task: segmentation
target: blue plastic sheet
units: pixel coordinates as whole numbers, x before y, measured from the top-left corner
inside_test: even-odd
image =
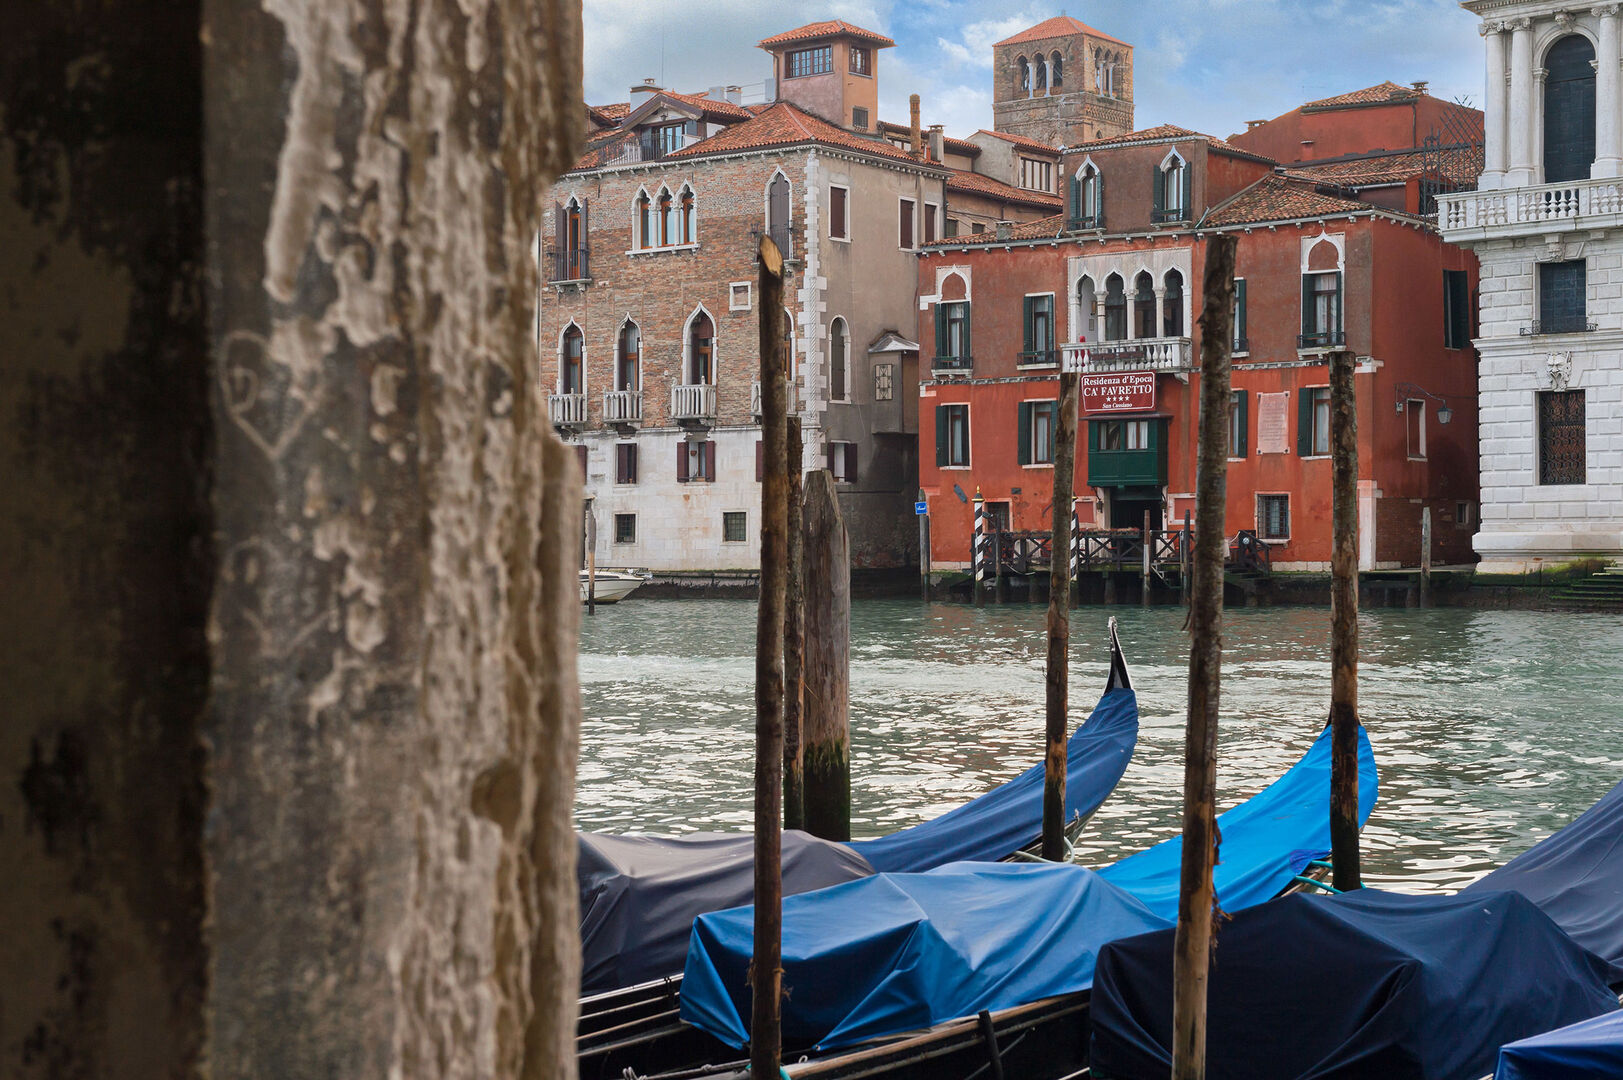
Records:
[[[920,872],[955,861],[995,861],[1041,838],[1044,765],[1040,762],[1003,785],[937,818],[880,838],[851,842],[850,846],[879,871]],[[1067,741],[1066,818],[1091,815],[1112,792],[1132,757],[1138,733],[1138,709],[1134,690],[1127,688],[1107,691],[1083,725]]]
[[[1615,1080],[1623,1075],[1623,1010],[1614,1012],[1514,1042],[1501,1048],[1493,1080]]]
[[[1330,730],[1327,726],[1302,759],[1270,787],[1218,817],[1220,836],[1219,861],[1214,873],[1218,904],[1226,911],[1235,911],[1274,898],[1311,861],[1329,855],[1328,809],[1330,785]],[[1100,871],[1101,876],[1132,893],[1162,917],[1176,920],[1182,840],[1180,836],[1138,853]],[[1377,769],[1367,734],[1359,728],[1359,824],[1366,822],[1375,804],[1378,791]]]
[[[1003,1008],[1089,987],[1096,951],[1113,938],[1175,923],[1181,838],[1174,838],[1096,874],[1055,865],[955,863],[924,874],[890,874],[788,899],[783,914],[785,984],[791,989],[782,1012],[785,1037],[828,1047],[918,1028],[986,1009]],[[1282,779],[1221,817],[1224,896],[1268,899],[1283,890],[1302,866],[1328,844],[1328,732]],[[701,916],[694,924],[683,984],[681,1018],[736,1046],[746,1041],[750,994],[744,977],[752,954],[753,908]],[[1375,769],[1367,738],[1361,734],[1363,817],[1375,797]]]
[[[1595,805],[1566,827],[1462,891],[1468,893],[1511,889],[1528,897],[1581,945],[1615,962],[1623,963],[1623,783],[1618,784]]]
[[[885,874],[784,900],[783,945],[785,1000],[782,1017],[785,1041],[833,1047],[1086,988],[1091,982],[1097,949],[1109,939],[1170,925],[1126,893],[1085,868],[1056,864],[956,863],[921,874]],[[681,996],[681,1018],[736,1046],[746,1043],[751,994],[745,978],[752,953],[753,907],[705,915],[695,922]]]
[[[1220,927],[1208,984],[1207,1075],[1217,1080],[1277,1080],[1364,1076],[1395,1080],[1474,1080],[1489,1073],[1502,1043],[1610,1011],[1617,1003],[1608,983],[1619,973],[1611,964],[1578,945],[1525,897],[1509,891],[1438,897],[1386,894],[1367,889],[1338,896],[1294,895],[1236,913]],[[1161,931],[1116,941],[1101,948],[1092,996],[1091,1064],[1095,1075],[1132,1080],[1164,1080],[1170,1068],[1173,931]]]

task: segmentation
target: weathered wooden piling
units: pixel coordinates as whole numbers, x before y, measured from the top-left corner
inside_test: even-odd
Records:
[[[1042,858],[1057,862],[1065,858],[1065,813],[1068,722],[1068,667],[1070,564],[1074,510],[1073,495],[1079,384],[1078,373],[1063,370],[1059,377],[1058,415],[1055,430],[1049,594],[1047,617],[1046,724],[1045,780],[1043,805]]]
[[[1175,933],[1172,1080],[1200,1080],[1205,1074],[1206,1002],[1215,902],[1213,875],[1218,840],[1215,823],[1215,754],[1219,707],[1228,417],[1236,239],[1218,235],[1208,241],[1204,278],[1195,545],[1190,613],[1191,640],[1186,736],[1183,835],[1178,921]]]
[[[849,696],[849,552],[847,535],[837,503],[832,473],[818,469],[806,475],[804,513],[805,567],[803,713],[804,829],[826,839],[842,841],[850,839]]]
[[[1333,886],[1341,891],[1353,890],[1361,886],[1358,811],[1358,733],[1357,696],[1358,638],[1357,614],[1358,594],[1357,422],[1354,354],[1341,350],[1330,355],[1332,482],[1332,551],[1331,626],[1332,680],[1330,719],[1332,730],[1332,765],[1330,811]]]
[[[1153,519],[1151,511],[1144,511],[1142,531],[1141,605],[1147,607],[1151,602],[1151,578],[1153,563],[1153,536],[1152,531]]]
[[[1432,518],[1431,508],[1427,506],[1421,510],[1420,590],[1421,607],[1431,607]]]
[[[804,598],[803,472],[803,442],[801,417],[791,414],[788,418],[786,471],[788,490],[788,577],[786,600],[784,651],[785,683],[784,760],[784,828],[804,829],[802,732],[803,710]]]
[[[751,970],[752,1004],[750,1052],[752,1074],[759,1077],[777,1076],[780,1062],[781,948],[782,911],[781,838],[785,695],[784,654],[788,575],[787,387],[782,344],[782,255],[769,237],[762,237],[759,249],[759,374],[762,396],[763,468],[755,694],[756,720],[754,884],[754,949]]]
[[[595,510],[589,501],[585,513],[585,531],[587,582],[587,613],[595,616],[596,596],[596,560],[595,556],[596,538]]]
[[[931,598],[930,586],[931,568],[930,533],[930,522],[928,513],[918,514],[920,558],[920,598],[927,603]],[[917,492],[917,502],[926,502],[926,494],[921,487]]]

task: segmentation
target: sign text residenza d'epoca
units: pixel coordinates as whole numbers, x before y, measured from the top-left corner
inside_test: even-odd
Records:
[[[1091,414],[1147,411],[1155,408],[1156,376],[1153,371],[1085,374],[1080,377],[1081,407],[1084,413]]]

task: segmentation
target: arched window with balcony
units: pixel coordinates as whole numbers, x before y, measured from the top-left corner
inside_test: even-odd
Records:
[[[1020,56],[1016,62],[1018,73],[1020,92],[1030,97],[1032,92],[1032,81],[1030,65],[1026,57]]]
[[[1125,284],[1120,274],[1112,272],[1106,280],[1104,341],[1124,341],[1127,336],[1127,307],[1125,293]]]
[[[1587,38],[1578,34],[1570,34],[1556,41],[1547,52],[1544,66],[1547,72],[1544,93],[1543,142],[1544,183],[1554,183],[1589,178],[1596,153],[1596,92],[1595,49]]]
[[[1154,194],[1153,222],[1179,222],[1189,220],[1190,188],[1190,171],[1186,162],[1175,150],[1171,150],[1157,167],[1156,174],[1153,178]]]
[[[678,197],[680,218],[679,239],[675,242],[681,244],[696,244],[696,197],[691,185],[684,184]]]
[[[1097,321],[1097,299],[1096,288],[1092,278],[1084,275],[1076,282],[1076,310],[1070,322],[1078,341],[1094,342],[1099,341]]]
[[[1063,60],[1060,52],[1056,51],[1051,54],[1049,65],[1049,81],[1051,89],[1060,89],[1063,85]]]
[[[1072,179],[1072,212],[1074,227],[1082,229],[1104,228],[1102,172],[1089,160],[1084,161]]]
[[[629,318],[623,323],[618,336],[614,382],[614,391],[638,391],[641,387],[640,368],[640,326]]]
[[[690,318],[687,329],[685,374],[687,385],[711,385],[715,383],[716,369],[714,321],[706,310],[701,306]]]
[[[572,322],[563,331],[560,347],[559,392],[563,394],[584,394],[583,363],[583,335],[579,327]]]
[[[1183,276],[1176,268],[1166,271],[1163,280],[1164,288],[1162,304],[1163,309],[1161,337],[1181,337],[1185,335],[1184,314]]]
[[[1151,338],[1156,336],[1157,322],[1157,308],[1153,276],[1147,271],[1140,271],[1134,279],[1133,312],[1133,338]]]
[[[849,396],[848,361],[849,347],[847,325],[843,318],[836,317],[830,325],[830,381],[829,396],[831,401],[847,401]]]

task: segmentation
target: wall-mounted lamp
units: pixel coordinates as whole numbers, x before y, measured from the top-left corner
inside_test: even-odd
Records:
[[[1394,389],[1396,413],[1403,414],[1406,400],[1417,397],[1438,402],[1437,417],[1439,424],[1448,424],[1452,418],[1452,411],[1447,404],[1447,396],[1432,393],[1415,384],[1406,382],[1397,384]]]

